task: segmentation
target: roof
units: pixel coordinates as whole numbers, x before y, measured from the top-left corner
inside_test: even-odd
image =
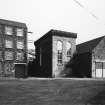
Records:
[[[77,38],[77,33],[67,32],[68,31],[55,30],[51,29],[53,30],[51,30],[54,37],[55,36],[68,37]]]
[[[75,33],[63,31],[51,29],[51,30],[41,37],[41,38],[34,42],[34,44],[41,42],[41,41],[46,39],[46,38],[50,36],[54,36],[67,37],[72,38],[70,37],[75,38],[77,38],[77,33]]]
[[[80,53],[78,54],[82,53],[91,52],[97,45],[105,36],[103,36],[98,38],[97,38],[83,43],[79,44],[76,46],[77,50],[77,53]]]
[[[0,24],[2,24],[7,25],[20,27],[25,28],[27,27],[25,23],[18,22],[9,20],[1,19],[0,20]]]

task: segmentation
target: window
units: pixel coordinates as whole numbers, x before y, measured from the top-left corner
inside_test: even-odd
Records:
[[[23,29],[19,29],[18,27],[17,32],[17,36],[23,36]]]
[[[17,49],[23,49],[24,47],[23,41],[17,41]]]
[[[62,64],[62,51],[59,51],[58,49],[58,63],[59,65]]]
[[[5,60],[13,60],[13,52],[9,51],[6,51],[5,54]]]
[[[96,62],[96,69],[102,69],[102,62]]]
[[[57,58],[58,62],[57,60],[59,66],[60,65],[62,64],[62,46],[63,48],[62,43],[63,42],[59,41],[57,43]]]
[[[13,48],[13,42],[10,40],[5,40],[5,47],[8,48]]]
[[[5,29],[5,34],[10,35],[12,35],[12,27],[6,26]]]
[[[16,60],[21,61],[25,60],[24,59],[24,54],[20,52],[17,52],[17,55]]]

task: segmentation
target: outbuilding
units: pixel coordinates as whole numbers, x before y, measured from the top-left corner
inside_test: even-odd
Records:
[[[79,60],[78,63],[78,69],[80,76],[81,77],[85,77],[100,78],[105,78],[105,36],[103,36],[98,38],[82,43],[77,45],[77,49],[78,59]]]
[[[60,77],[61,75],[62,70],[64,69],[64,65],[69,61],[75,52],[76,50],[76,41],[77,35],[76,33],[68,32],[57,30],[51,30],[34,43],[35,44],[36,54],[36,68],[35,70],[37,75],[44,77]]]

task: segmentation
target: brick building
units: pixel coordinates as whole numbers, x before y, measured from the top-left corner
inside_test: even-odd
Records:
[[[83,43],[78,45],[77,46],[78,59],[78,63],[77,68],[78,72],[77,74],[81,77],[85,77],[100,78],[105,78],[105,36],[103,36],[98,38],[97,38]]]
[[[26,24],[18,22],[6,20],[0,19],[0,76],[15,76],[16,71],[15,70],[15,64],[26,64],[27,62],[27,52],[26,54],[27,50],[27,28]]]
[[[75,33],[67,32],[56,30],[51,30],[42,37],[33,44],[35,44],[36,52],[36,64],[38,68],[38,69],[36,67],[35,71],[37,69],[38,71],[37,72],[38,75],[46,77],[60,77],[61,75],[62,70],[64,69],[64,65],[69,61],[74,53],[75,53],[76,49],[76,42],[77,34]]]

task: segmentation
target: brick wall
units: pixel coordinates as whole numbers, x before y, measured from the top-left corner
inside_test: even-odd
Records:
[[[1,41],[0,43],[2,43],[2,46],[0,46],[0,51],[2,51],[2,59],[0,59],[0,64],[2,65],[0,65],[2,68],[0,72],[1,73],[0,75],[3,76],[14,76],[14,63],[27,63],[27,29],[25,26],[24,28],[22,27],[18,27],[14,25],[10,25],[10,27],[11,27],[13,31],[12,35],[9,35],[5,34],[5,27],[8,26],[8,22],[7,24],[0,24],[0,41]],[[13,54],[13,59],[11,60],[6,60],[5,57],[5,52],[7,51],[11,51]],[[17,60],[16,57],[17,52],[22,52],[24,55],[24,60],[20,61]],[[24,49],[17,49],[17,41],[18,39],[23,41],[23,43]],[[17,36],[16,34],[16,30],[17,28],[21,28],[23,29],[24,35],[22,36]],[[11,47],[13,48],[6,48],[6,45],[5,40],[9,40],[12,41],[13,46]],[[6,66],[7,65],[9,66]]]

